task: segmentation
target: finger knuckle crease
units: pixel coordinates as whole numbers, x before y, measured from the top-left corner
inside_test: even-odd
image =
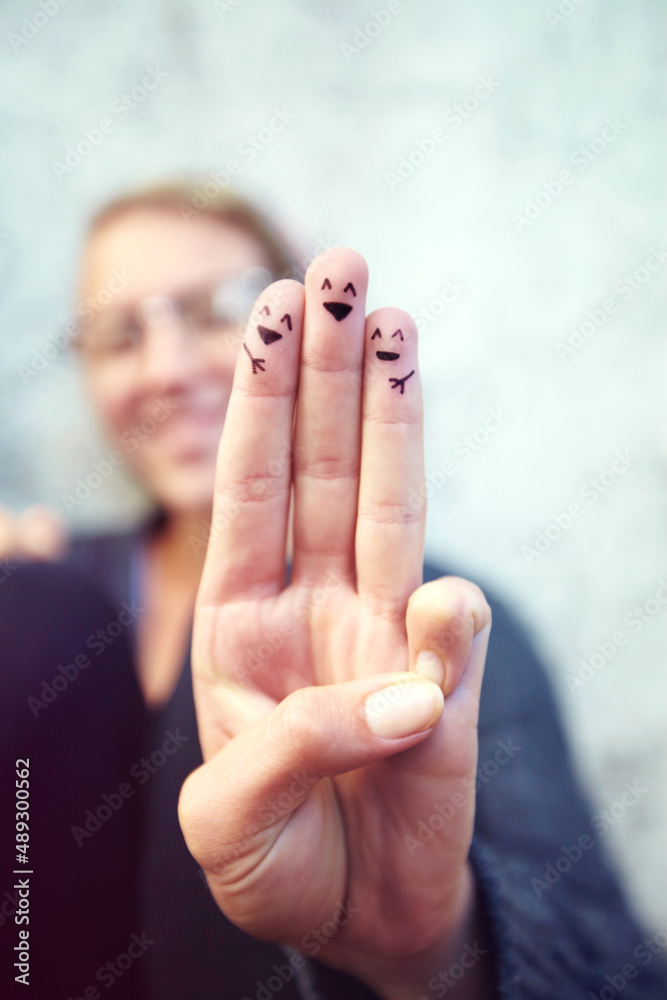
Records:
[[[371,500],[367,499],[359,503],[358,515],[359,519],[378,524],[394,524],[403,526],[420,523],[422,518],[422,511],[414,510],[406,504],[401,504],[394,501]]]

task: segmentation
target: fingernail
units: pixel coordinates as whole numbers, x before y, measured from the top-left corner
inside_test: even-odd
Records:
[[[421,651],[417,657],[415,667],[415,672],[421,676],[426,677],[434,682],[438,687],[442,687],[445,677],[445,670],[443,662],[435,652],[431,651]]]
[[[365,701],[365,712],[368,727],[376,736],[387,739],[396,739],[421,732],[431,727],[439,716],[444,700],[441,690],[433,684],[415,680],[407,680],[379,690],[370,695]]]

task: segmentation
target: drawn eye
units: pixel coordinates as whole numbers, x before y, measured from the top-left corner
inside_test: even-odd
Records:
[[[321,291],[322,290],[326,288],[331,289],[332,287],[331,283],[328,278],[325,277],[325,278],[321,287]]]
[[[371,340],[375,339],[376,337],[380,337],[381,340],[382,336],[381,332],[378,327],[374,332],[371,337]]]
[[[344,293],[347,293],[349,289],[352,293],[355,298],[356,296],[356,291],[352,282],[348,282],[344,289]]]
[[[260,312],[260,316],[262,313],[266,313],[268,315],[270,315],[270,311],[268,306],[266,304]]]
[[[289,330],[291,331],[292,329],[291,317],[289,314],[285,314],[281,319],[280,322],[286,322]]]
[[[392,333],[392,339],[397,336],[399,336],[402,342],[404,339],[401,329],[397,329],[393,335]]]

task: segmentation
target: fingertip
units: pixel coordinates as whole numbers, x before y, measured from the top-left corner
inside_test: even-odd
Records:
[[[278,279],[270,284],[261,294],[275,290],[276,294],[289,293],[302,293],[304,289],[303,283],[294,278],[287,277]]]
[[[368,266],[364,256],[354,249],[347,247],[332,247],[324,250],[312,260],[305,274],[305,282],[320,274],[322,270],[326,270],[329,266],[338,268],[343,267],[354,268],[358,275],[368,280]]]
[[[406,618],[412,667],[417,672],[423,672],[434,680],[438,674],[437,660],[441,661],[444,675],[441,684],[445,697],[451,694],[459,684],[470,659],[476,637],[491,627],[491,610],[481,589],[469,581],[454,577],[446,577],[422,585],[410,596]]]
[[[371,418],[384,419],[394,411],[395,401],[402,397],[402,402],[398,412],[401,420],[411,419],[419,423],[421,436],[422,398],[418,359],[418,350],[416,325],[407,312],[394,307],[387,307],[374,310],[367,316],[365,327],[365,352],[364,377],[366,381],[365,412]]]
[[[350,317],[356,330],[363,328],[365,312],[365,302],[369,275],[367,263],[361,254],[350,248],[342,247],[323,252],[310,265],[304,278],[306,291],[308,312],[313,316],[317,315],[328,324],[333,320],[332,329],[338,330],[342,321]]]
[[[411,594],[407,610],[422,616],[432,616],[442,621],[446,626],[448,622],[467,620],[470,624],[475,635],[491,622],[491,609],[481,588],[476,584],[466,579],[454,576],[446,576],[424,583]]]
[[[242,345],[237,358],[235,376],[235,388],[242,387],[249,390],[254,394],[263,395],[265,387],[269,384],[267,376],[272,377],[271,392],[295,392],[304,313],[304,286],[293,278],[283,278],[273,283],[261,292],[255,303],[245,328]]]
[[[405,334],[406,330],[411,335],[417,336],[417,329],[415,320],[409,313],[398,307],[389,306],[387,307],[380,307],[370,312],[367,316],[367,326],[371,327],[383,322],[388,323],[394,323],[402,328]]]

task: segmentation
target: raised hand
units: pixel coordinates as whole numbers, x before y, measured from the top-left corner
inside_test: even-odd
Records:
[[[322,254],[309,268],[304,284],[281,280],[262,293],[253,310],[238,363],[219,453],[211,538],[196,607],[192,655],[198,723],[205,763],[185,782],[178,811],[188,846],[206,873],[214,897],[227,916],[251,935],[292,945],[308,954],[312,931],[331,926],[317,959],[355,975],[388,998],[426,991],[426,981],[456,955],[473,931],[474,885],[467,859],[473,828],[478,702],[490,625],[490,610],[478,587],[454,577],[421,586],[425,507],[412,508],[408,497],[423,484],[422,409],[415,323],[399,309],[379,309],[365,318],[367,265],[355,251],[340,249]],[[427,844],[416,839],[420,822],[428,823],[436,808],[445,819]],[[292,578],[286,583],[286,557],[292,527]]]

